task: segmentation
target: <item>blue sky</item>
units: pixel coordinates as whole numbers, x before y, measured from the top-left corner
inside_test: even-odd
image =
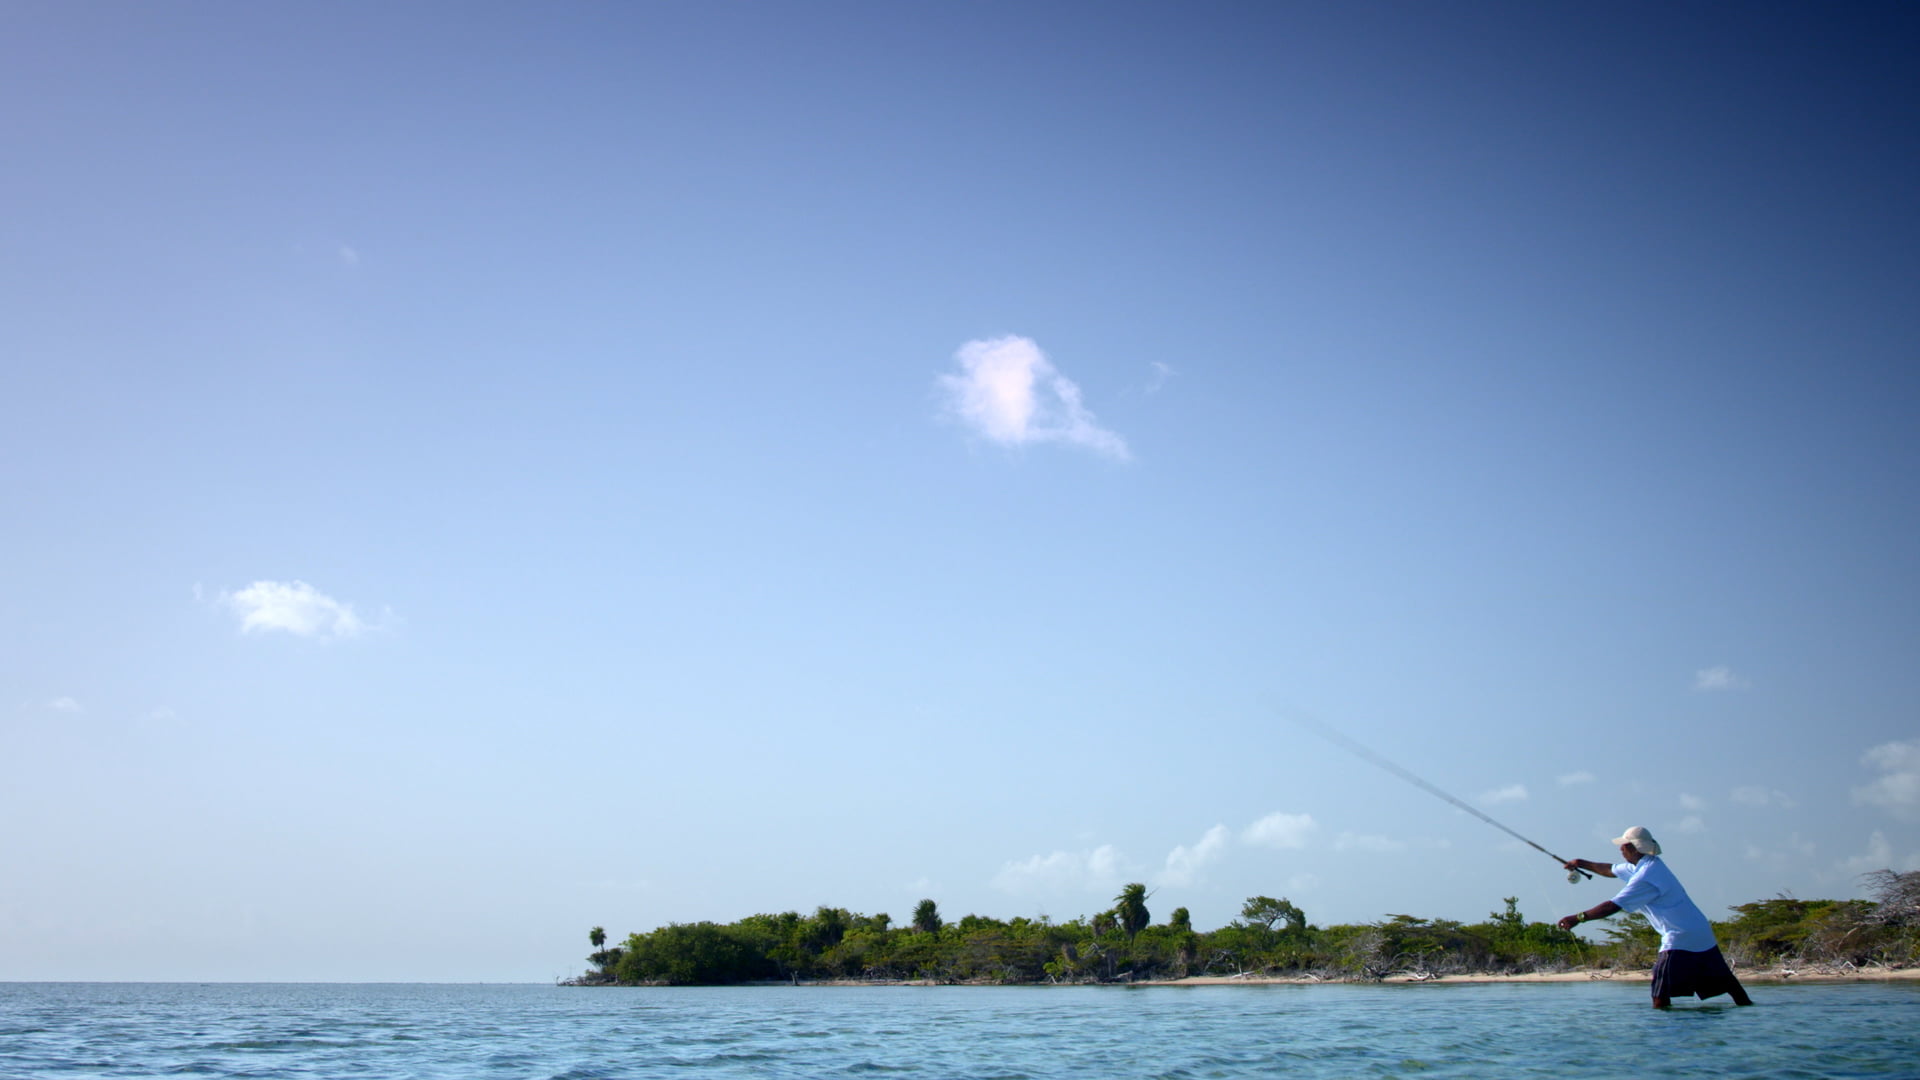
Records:
[[[1707,910],[1775,895],[1855,896],[1863,870],[1920,868],[1920,514],[1916,511],[1920,234],[1915,12],[1909,5],[663,4],[159,5],[15,4],[0,49],[0,504],[0,979],[544,980],[581,969],[587,934],[830,904],[903,918],[926,896],[947,914],[1085,916],[1132,880],[1217,927],[1250,895],[1288,896],[1320,924],[1408,913],[1477,920],[1513,894],[1539,920],[1598,902],[1536,852],[1309,734],[1311,723],[1345,732],[1561,854],[1598,858],[1625,825],[1647,824]]]

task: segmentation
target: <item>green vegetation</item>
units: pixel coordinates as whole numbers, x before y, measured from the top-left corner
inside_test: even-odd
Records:
[[[1375,923],[1316,927],[1286,898],[1250,897],[1236,920],[1215,931],[1194,931],[1186,908],[1176,908],[1165,924],[1151,924],[1144,884],[1123,887],[1112,909],[1063,923],[1021,917],[1008,921],[971,914],[948,924],[932,899],[919,901],[910,925],[895,927],[887,914],[869,916],[823,905],[812,914],[754,915],[731,924],[670,924],[607,949],[599,926],[591,932],[593,971],[573,981],[580,984],[721,984],[777,980],[909,980],[976,983],[1106,982],[1180,978],[1191,975],[1268,975],[1352,979],[1565,970],[1577,966],[1641,968],[1652,964],[1659,938],[1640,916],[1620,916],[1600,925],[1605,940],[1591,943],[1547,923],[1526,921],[1510,896],[1502,909],[1473,924],[1394,913]],[[1776,899],[1733,907],[1734,918],[1715,926],[1723,948],[1735,965],[1900,966],[1920,962],[1920,871],[1899,874],[1889,870],[1867,875],[1872,901]]]
[[[1735,919],[1715,926],[1725,952],[1734,963],[1772,963],[1787,966],[1854,968],[1872,965],[1905,966],[1920,962],[1920,870],[1903,873],[1880,869],[1864,876],[1872,900],[1799,900],[1785,896],[1733,907]]]

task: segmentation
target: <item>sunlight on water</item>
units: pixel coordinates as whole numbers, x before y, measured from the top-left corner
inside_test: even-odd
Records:
[[[1911,984],[1759,985],[1754,1009],[1691,1002],[1665,1014],[1650,1010],[1641,984],[979,988],[972,987],[577,989],[530,986],[0,984],[0,1076],[22,1080],[173,1075],[220,1077],[566,1078],[899,1076],[1009,1080],[1100,1076],[1173,1078],[1542,1076],[1553,1078],[1709,1075],[1761,1077],[1913,1076],[1920,1057],[1920,988]]]

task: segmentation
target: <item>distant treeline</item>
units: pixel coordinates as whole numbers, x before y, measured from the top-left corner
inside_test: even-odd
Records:
[[[1020,917],[1009,921],[972,914],[948,923],[932,899],[920,901],[909,924],[895,926],[889,914],[863,915],[824,905],[811,914],[754,915],[733,923],[673,923],[608,948],[602,927],[590,931],[592,970],[573,983],[706,985],[779,980],[915,980],[964,983],[1072,983],[1172,979],[1195,975],[1265,975],[1378,980],[1389,976],[1556,971],[1582,966],[1642,968],[1653,963],[1659,938],[1641,916],[1618,916],[1598,925],[1605,940],[1591,943],[1549,924],[1524,920],[1513,897],[1476,924],[1396,914],[1374,923],[1317,927],[1289,900],[1258,896],[1247,899],[1238,918],[1218,930],[1196,931],[1185,908],[1176,908],[1164,923],[1152,923],[1144,884],[1126,885],[1111,910],[1065,922]],[[1714,924],[1722,947],[1735,965],[1902,966],[1920,962],[1920,870],[1903,874],[1888,870],[1866,875],[1873,900],[1801,900],[1783,897],[1735,906],[1732,919]]]

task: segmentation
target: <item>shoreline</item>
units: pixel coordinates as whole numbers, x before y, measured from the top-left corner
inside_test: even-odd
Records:
[[[1565,971],[1512,974],[1492,973],[1459,973],[1424,975],[1400,972],[1377,980],[1361,978],[1325,978],[1309,975],[1190,976],[1174,979],[1145,979],[1120,982],[1049,983],[1045,982],[1009,984],[956,982],[950,983],[926,979],[842,979],[754,981],[735,985],[808,988],[899,986],[1072,986],[1147,987],[1367,985],[1429,985],[1582,983],[1592,981],[1610,981],[1630,985],[1651,983],[1651,969],[1579,969]],[[1875,967],[1847,970],[1774,967],[1734,972],[1744,985],[1873,983],[1920,981],[1920,966],[1897,968]],[[562,983],[577,987],[639,985],[649,984]]]

